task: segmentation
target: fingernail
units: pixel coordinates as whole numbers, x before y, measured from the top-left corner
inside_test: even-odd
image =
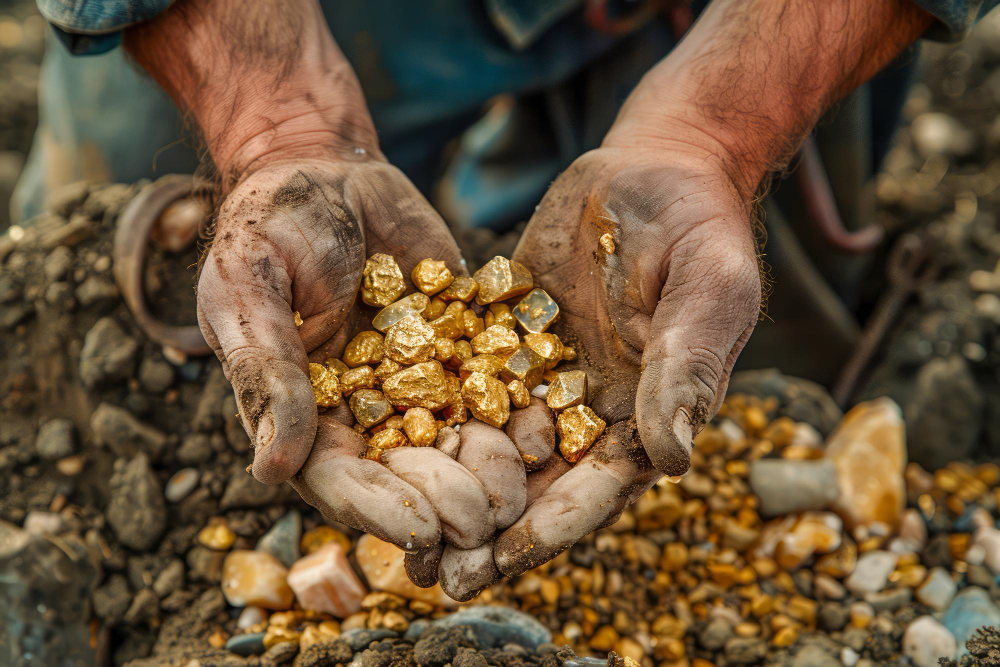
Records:
[[[693,446],[693,435],[691,422],[686,409],[682,407],[676,410],[671,425],[671,431],[676,442],[685,448],[688,453],[692,452]]]
[[[261,418],[258,424],[256,439],[256,449],[261,449],[268,446],[273,441],[275,434],[274,418],[272,413],[269,409]]]

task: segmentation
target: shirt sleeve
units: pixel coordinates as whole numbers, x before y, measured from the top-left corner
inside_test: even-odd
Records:
[[[979,20],[1000,3],[1000,0],[912,0],[918,5],[937,19],[936,23],[924,37],[946,41],[955,41],[964,38]]]
[[[171,4],[174,0],[36,0],[40,14],[52,25],[56,34],[71,53],[79,55],[92,55],[106,52],[117,46],[121,40],[121,31],[134,24],[154,18]]]

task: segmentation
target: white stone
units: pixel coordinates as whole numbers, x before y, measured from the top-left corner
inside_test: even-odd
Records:
[[[814,583],[814,589],[819,597],[827,599],[839,600],[845,598],[846,592],[842,584],[832,577],[828,575],[820,573],[815,576]]]
[[[813,447],[821,447],[823,438],[817,429],[810,424],[803,422],[798,422],[795,425],[790,443],[791,446]]]
[[[995,523],[991,513],[982,507],[977,507],[973,512],[970,518],[970,523],[974,530],[977,530],[983,527],[988,527],[995,528]]]
[[[65,529],[65,523],[62,517],[57,513],[42,511],[31,511],[26,516],[23,527],[25,531],[31,534],[40,536],[49,535],[57,535]]]
[[[903,653],[918,667],[937,667],[939,658],[955,659],[957,644],[955,638],[947,628],[931,616],[925,615],[914,620],[907,628],[903,636]]]
[[[985,559],[986,553],[985,549],[982,545],[974,544],[966,551],[965,560],[968,565],[982,565]]]
[[[188,495],[197,485],[200,479],[200,473],[197,469],[188,467],[180,470],[173,475],[166,484],[164,490],[164,496],[168,502],[177,503]]]
[[[860,657],[859,654],[849,647],[844,647],[840,654],[841,662],[847,667],[853,667],[858,661]]]
[[[738,444],[744,441],[746,436],[742,428],[731,419],[723,419],[718,424],[720,431],[730,445]]]
[[[985,550],[983,563],[995,574],[1000,573],[1000,530],[989,526],[985,526],[977,530],[974,534],[973,541],[973,545],[979,545]]]
[[[266,621],[268,617],[268,612],[260,606],[247,606],[241,613],[237,621],[237,626],[239,629],[246,630],[253,626]]]
[[[539,384],[534,387],[531,391],[531,395],[538,398],[545,399],[547,395],[549,387],[548,384]]]
[[[926,524],[922,516],[918,510],[910,508],[904,511],[901,517],[899,532],[899,537],[916,546],[915,551],[919,551],[923,549],[927,539],[927,533]]]
[[[880,550],[865,552],[858,559],[855,569],[845,582],[846,588],[857,595],[877,592],[882,590],[888,582],[888,578],[894,569],[898,561],[898,554]]]
[[[942,611],[946,609],[954,597],[957,591],[957,586],[948,571],[942,567],[934,567],[925,580],[917,589],[915,593],[918,600],[936,611]]]

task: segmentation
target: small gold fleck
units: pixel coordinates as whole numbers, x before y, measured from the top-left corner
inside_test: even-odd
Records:
[[[615,252],[616,248],[613,238],[613,235],[610,233],[605,233],[600,237],[599,242],[600,247],[608,254],[612,254]]]
[[[299,312],[300,311],[294,311],[293,316],[294,323],[296,327],[301,327],[304,322]]]

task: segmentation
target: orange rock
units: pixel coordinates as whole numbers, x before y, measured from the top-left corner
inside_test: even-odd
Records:
[[[286,580],[287,570],[273,555],[262,551],[236,550],[229,553],[223,563],[222,582],[222,590],[228,602],[233,606],[240,607],[252,605],[274,610],[286,610],[292,607],[294,595]]]
[[[373,590],[390,592],[412,600],[418,600],[440,606],[452,607],[457,604],[454,600],[447,596],[438,584],[428,588],[421,588],[412,583],[406,575],[404,567],[404,552],[394,545],[383,541],[369,534],[365,534],[358,541],[355,553],[358,564]]]
[[[836,467],[840,496],[832,507],[843,517],[849,528],[878,521],[894,527],[898,524],[905,500],[903,475],[906,463],[905,428],[900,407],[889,398],[884,397],[860,404],[848,412],[829,438],[825,451]]]
[[[327,612],[340,618],[344,618],[361,609],[361,601],[368,592],[353,570],[342,547],[334,542],[330,542],[311,554],[300,559],[293,564],[287,575],[288,584],[294,592],[299,603],[304,609]]]
[[[778,564],[789,571],[799,568],[814,554],[826,554],[838,549],[842,540],[842,521],[839,516],[830,512],[805,512],[790,530],[780,537],[775,547],[775,558]]]

